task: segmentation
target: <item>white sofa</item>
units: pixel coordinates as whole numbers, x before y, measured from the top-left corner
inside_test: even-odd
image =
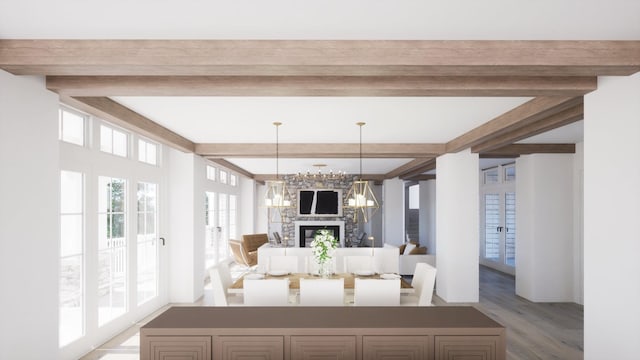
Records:
[[[413,255],[399,255],[399,274],[404,275],[413,275],[414,270],[417,263],[422,262],[426,263],[436,268],[436,256],[429,254],[415,254]]]
[[[376,272],[383,273],[401,273],[400,268],[397,248],[370,248],[361,247],[357,248],[337,248],[335,256],[336,260],[336,272],[344,272],[344,256],[373,256],[373,262]],[[301,273],[305,268],[305,261],[307,256],[312,256],[312,248],[300,248],[292,247],[288,248],[280,247],[274,247],[269,244],[264,244],[258,250],[258,271],[266,271],[268,268],[268,261],[271,256],[297,256],[299,265],[298,268]]]

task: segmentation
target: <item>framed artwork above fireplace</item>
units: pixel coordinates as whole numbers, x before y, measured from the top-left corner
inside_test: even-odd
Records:
[[[298,204],[298,216],[302,217],[306,216],[321,217],[342,217],[342,189],[300,189],[297,194]]]

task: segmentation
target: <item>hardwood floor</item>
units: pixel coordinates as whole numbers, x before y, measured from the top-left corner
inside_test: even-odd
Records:
[[[480,266],[480,302],[470,304],[500,323],[507,327],[507,358],[511,360],[548,359],[583,359],[583,306],[572,303],[534,303],[515,295],[515,277]],[[161,309],[116,337],[85,356],[83,360],[126,360],[139,359],[139,328],[165,309]],[[212,304],[210,290],[205,290],[205,296],[199,301],[189,305],[198,306]],[[462,304],[448,304],[434,294],[434,303],[438,306],[454,306]]]
[[[507,328],[507,358],[511,360],[548,359],[583,359],[583,306],[573,303],[534,303],[515,295],[515,277],[481,266],[480,271],[480,301],[476,304],[470,304],[500,323]],[[440,306],[450,306],[441,299],[434,295],[434,304]]]

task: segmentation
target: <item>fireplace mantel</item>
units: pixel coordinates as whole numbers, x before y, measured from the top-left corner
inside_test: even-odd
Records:
[[[316,220],[310,221],[302,220],[298,220],[294,222],[295,230],[295,247],[300,247],[300,226],[339,226],[339,237],[340,247],[345,247],[345,221],[339,220]]]

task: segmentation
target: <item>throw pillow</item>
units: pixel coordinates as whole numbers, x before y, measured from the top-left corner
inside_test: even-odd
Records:
[[[427,254],[427,248],[425,247],[415,247],[410,253],[410,255],[425,254]]]
[[[413,243],[407,243],[403,253],[403,255],[408,255],[410,254],[412,250],[416,248],[416,245]]]
[[[402,255],[404,254],[404,251],[406,247],[406,244],[404,244],[400,246],[399,249],[399,254]]]

